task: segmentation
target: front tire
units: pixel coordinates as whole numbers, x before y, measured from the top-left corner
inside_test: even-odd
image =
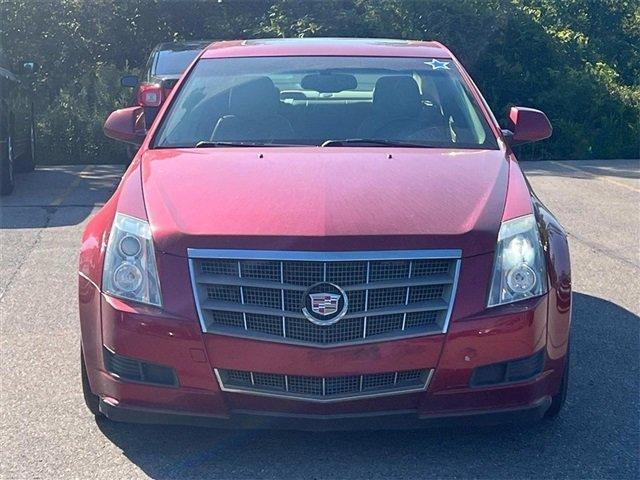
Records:
[[[99,397],[92,392],[90,386],[83,353],[81,348],[81,354],[80,358],[81,366],[81,372],[82,388],[84,400],[86,405],[89,410],[95,417],[99,417],[103,416],[99,409]]]
[[[4,196],[12,193],[15,187],[15,161],[13,151],[13,144],[12,137],[8,136],[5,141],[2,151],[0,154],[0,195]]]

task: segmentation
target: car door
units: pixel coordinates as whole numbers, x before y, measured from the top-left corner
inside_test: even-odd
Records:
[[[32,122],[31,119],[31,99],[30,92],[27,86],[21,78],[14,74],[15,82],[14,94],[12,99],[14,116],[14,131],[16,151],[16,158],[23,157],[28,153],[30,147]]]

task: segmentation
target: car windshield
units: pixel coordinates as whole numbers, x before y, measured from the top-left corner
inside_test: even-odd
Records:
[[[158,52],[153,74],[158,76],[173,75],[180,75],[189,65],[193,61],[200,51],[200,49],[194,49],[192,50],[162,50]]]
[[[427,147],[493,149],[497,148],[496,140],[454,63],[446,59],[423,58],[339,57],[272,57],[201,59],[190,73],[166,114],[155,138],[154,146],[164,148],[210,147],[230,145],[313,145],[336,146],[361,145],[368,146],[389,145]]]

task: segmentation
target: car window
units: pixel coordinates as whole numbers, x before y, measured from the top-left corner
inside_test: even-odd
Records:
[[[154,142],[157,147],[194,147],[200,142],[248,142],[266,144],[320,145],[333,141],[361,139],[412,144],[428,147],[459,148],[497,148],[496,140],[454,63],[449,60],[428,58],[328,57],[259,57],[251,58],[201,59],[191,72],[166,114]]]
[[[197,49],[195,50],[184,50],[180,51],[162,50],[158,51],[153,74],[158,76],[169,75],[180,75],[189,65],[193,61],[200,51]]]

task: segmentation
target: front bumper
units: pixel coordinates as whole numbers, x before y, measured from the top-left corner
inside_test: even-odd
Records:
[[[373,428],[417,428],[445,423],[496,423],[515,420],[540,418],[548,407],[551,396],[558,394],[565,358],[566,345],[548,340],[549,322],[568,322],[568,315],[552,308],[551,294],[514,305],[493,309],[477,316],[454,315],[446,334],[358,345],[322,349],[202,333],[196,319],[168,315],[164,312],[133,306],[101,294],[96,286],[80,277],[80,312],[85,360],[92,391],[101,397],[101,411],[114,420],[226,427],[314,429],[324,430]],[[214,372],[216,368],[299,375],[334,376],[433,368],[433,375],[425,391],[367,399],[320,403],[222,391]],[[118,354],[174,368],[178,379],[177,386],[163,387],[123,381],[110,374],[105,367],[103,353],[105,347]],[[469,385],[475,367],[528,356],[544,350],[545,366],[541,373],[525,381],[478,388]]]
[[[387,411],[381,412],[339,415],[287,414],[273,412],[240,410],[234,411],[228,416],[204,415],[199,413],[181,412],[125,406],[101,399],[99,409],[106,417],[114,421],[145,424],[158,424],[221,428],[306,430],[313,431],[374,430],[407,430],[445,426],[488,426],[509,423],[532,423],[541,419],[551,404],[551,397],[545,396],[531,404],[520,407],[482,411],[476,411],[445,415],[421,415],[415,411]]]

